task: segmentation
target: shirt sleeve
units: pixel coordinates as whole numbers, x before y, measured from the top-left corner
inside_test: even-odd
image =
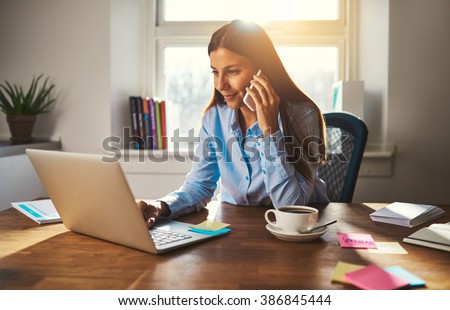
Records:
[[[279,130],[275,134],[262,138],[259,147],[262,168],[266,190],[270,197],[274,206],[277,207],[284,205],[306,205],[313,191],[313,185],[306,181],[304,177],[297,172],[293,163],[289,163],[287,154],[283,149],[282,136]]]
[[[272,135],[262,138],[258,146],[261,158],[261,162],[266,190],[270,197],[274,206],[277,207],[285,205],[306,205],[311,202],[316,202],[329,201],[326,197],[326,187],[324,182],[318,178],[318,171],[319,165],[315,163],[310,163],[309,168],[314,178],[314,182],[312,183],[296,170],[294,164],[285,149],[285,143],[281,131],[278,131]],[[317,119],[314,114],[308,114],[302,120],[297,119],[295,124],[290,124],[296,126],[302,125],[302,132],[306,132],[308,136],[318,136],[320,132],[318,128],[318,124]]]
[[[202,122],[202,126],[199,133],[199,142],[195,150],[191,171],[187,175],[183,185],[177,190],[157,200],[165,202],[168,205],[171,212],[169,218],[172,219],[184,214],[199,211],[204,208],[214,195],[220,175],[216,155],[214,142],[208,133],[208,122],[205,117]]]

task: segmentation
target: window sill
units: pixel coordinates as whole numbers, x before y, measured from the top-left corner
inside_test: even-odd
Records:
[[[0,138],[0,158],[10,156],[21,155],[25,154],[25,150],[28,148],[38,149],[45,150],[59,150],[61,147],[61,141],[51,141],[47,139],[36,138],[34,142],[25,144],[11,144],[7,138]]]
[[[187,148],[176,152],[172,150],[122,150],[120,161],[125,172],[133,174],[184,174],[189,172],[191,167],[193,152],[189,152]],[[359,176],[364,177],[384,177],[392,175],[393,159],[395,152],[395,145],[367,144],[359,172]]]

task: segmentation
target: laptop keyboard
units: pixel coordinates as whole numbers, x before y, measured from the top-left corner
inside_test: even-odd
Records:
[[[151,236],[156,246],[166,245],[167,244],[178,241],[191,238],[192,236],[185,234],[177,232],[170,231],[154,228],[150,230],[149,231]]]

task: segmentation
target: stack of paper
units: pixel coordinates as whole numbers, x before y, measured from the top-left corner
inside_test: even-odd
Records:
[[[25,215],[39,224],[53,223],[57,222],[61,222],[61,219],[52,202],[50,199],[46,199],[42,200],[31,201],[17,202],[13,202],[11,203],[13,207]]]
[[[416,276],[400,266],[393,266],[382,268],[374,264],[367,266],[357,265],[339,261],[336,266],[331,278],[332,282],[338,282],[350,284],[362,289],[373,290],[388,290],[401,288],[407,286],[415,287],[420,286],[425,286],[425,281]]]
[[[374,264],[368,266],[345,274],[344,277],[345,281],[354,285],[362,289],[371,290],[387,290],[400,288],[409,285],[409,282],[386,271]]]
[[[398,202],[394,202],[370,214],[371,219],[374,221],[398,225],[408,227],[413,227],[434,219],[444,215],[445,213],[442,209],[436,206],[423,204],[418,204]]]
[[[198,233],[209,235],[214,235],[212,236],[223,234],[228,232],[232,230],[229,228],[227,228],[230,224],[207,220],[201,223],[190,227],[189,231],[192,231]]]
[[[442,250],[450,252],[450,222],[444,224],[433,224],[428,227],[423,228],[415,232],[402,240],[405,241],[403,242],[419,245]]]

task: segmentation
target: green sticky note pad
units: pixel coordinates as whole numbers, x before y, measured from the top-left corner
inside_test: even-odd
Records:
[[[222,234],[227,233],[232,230],[228,228],[224,228],[217,230],[213,231],[197,228],[193,227],[189,229],[189,231],[203,234],[213,236]]]

